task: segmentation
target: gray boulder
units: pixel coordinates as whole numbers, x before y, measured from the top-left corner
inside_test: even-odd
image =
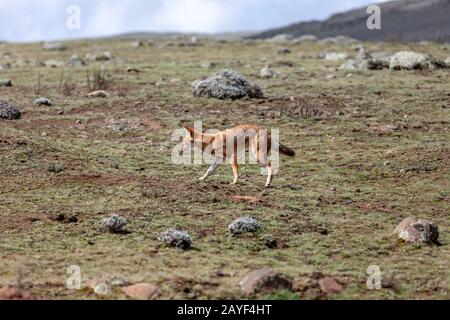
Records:
[[[192,238],[187,232],[173,229],[168,229],[159,235],[158,240],[165,243],[170,246],[179,248],[184,249],[189,249],[192,245]]]
[[[19,119],[20,119],[21,115],[21,112],[12,104],[8,102],[0,100],[0,119],[14,120]]]
[[[69,60],[67,64],[69,66],[75,67],[78,66],[83,66],[85,65],[85,61],[78,56],[77,55],[73,55]]]
[[[288,290],[292,290],[293,285],[292,280],[284,275],[277,272],[269,268],[264,268],[251,271],[245,276],[239,284],[241,289],[242,293],[247,296],[252,296],[258,294],[264,294],[283,289]]]
[[[53,103],[52,102],[50,99],[43,97],[39,97],[41,98],[36,99],[34,102],[35,105],[39,105],[52,106]]]
[[[393,232],[398,235],[399,238],[408,243],[436,243],[438,239],[439,235],[438,226],[429,220],[417,219],[414,217],[408,217],[399,224]]]
[[[260,77],[263,78],[273,78],[277,76],[277,73],[271,69],[267,67],[265,67],[260,70]]]
[[[0,81],[0,87],[11,87],[12,85],[12,83],[10,79],[3,79],[1,80]]]
[[[401,51],[391,56],[389,66],[391,70],[433,70],[441,68],[447,68],[447,64],[445,62],[435,59],[431,55],[427,54],[418,53],[410,51]]]
[[[250,232],[250,233],[258,231],[261,227],[260,223],[252,217],[245,216],[243,217],[238,218],[234,221],[228,226],[228,230],[234,235]]]
[[[216,73],[204,80],[195,81],[192,91],[193,95],[199,97],[211,97],[221,99],[239,99],[244,97],[257,98],[263,98],[263,93],[260,87],[256,84],[249,81],[244,77],[233,70],[225,69]]]
[[[62,51],[66,50],[66,46],[62,43],[58,42],[45,42],[42,44],[42,48],[45,50],[50,51]]]
[[[290,43],[297,44],[308,42],[317,42],[318,40],[318,38],[316,36],[312,35],[303,35],[291,41],[292,42]]]
[[[101,229],[103,232],[118,233],[122,233],[126,231],[125,227],[126,227],[127,222],[126,218],[123,217],[116,214],[114,214],[109,217],[105,218],[102,220]]]

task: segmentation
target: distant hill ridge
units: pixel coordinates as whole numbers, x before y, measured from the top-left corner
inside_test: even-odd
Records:
[[[284,27],[274,29],[252,35],[248,38],[257,39],[264,39],[273,37],[279,34],[290,34],[295,37],[310,34],[314,35],[320,38],[333,37],[339,35],[343,35],[364,41],[390,41],[395,40],[407,42],[421,41],[425,40],[434,41],[443,41],[450,42],[450,0],[398,0],[379,4],[381,11],[381,30],[369,30],[365,24],[369,16],[366,12],[368,6],[335,15],[324,21],[301,22]]]

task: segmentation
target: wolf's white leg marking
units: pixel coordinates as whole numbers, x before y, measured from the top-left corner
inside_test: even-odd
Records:
[[[266,188],[269,187],[272,180],[272,178],[273,174],[272,169],[270,164],[269,164],[266,166],[268,175],[267,178],[265,186]]]
[[[213,174],[217,167],[219,163],[218,164],[218,160],[215,160],[208,169],[204,175],[200,178],[198,179],[200,180],[204,180],[212,174]]]

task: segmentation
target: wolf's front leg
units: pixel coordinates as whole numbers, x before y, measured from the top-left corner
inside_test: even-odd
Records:
[[[201,181],[205,180],[208,177],[212,174],[213,174],[217,167],[219,163],[218,164],[218,160],[215,160],[208,169],[204,175],[200,178],[198,179]]]

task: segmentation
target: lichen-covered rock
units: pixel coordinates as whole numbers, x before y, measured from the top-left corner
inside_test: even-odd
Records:
[[[35,105],[39,105],[52,106],[52,104],[53,104],[51,100],[45,97],[41,97],[37,99],[34,102]]]
[[[66,50],[66,46],[62,43],[58,42],[44,42],[42,46],[43,49],[49,51],[61,51]]]
[[[260,77],[263,78],[273,78],[277,76],[277,73],[271,69],[267,67],[260,69]]]
[[[418,53],[410,51],[401,51],[391,56],[390,61],[390,66],[389,66],[391,70],[428,70],[433,70],[441,68],[448,68],[445,62],[435,59],[431,55],[427,54]]]
[[[267,39],[268,42],[280,43],[281,42],[288,42],[292,40],[293,38],[294,37],[290,34],[278,34],[271,38]]]
[[[243,217],[238,218],[234,221],[228,226],[228,230],[234,235],[248,232],[254,232],[258,231],[261,227],[260,223],[252,217],[245,216]]]
[[[86,54],[85,59],[91,61],[108,61],[112,59],[112,54],[108,51],[103,51],[105,52],[100,52],[90,53]]]
[[[126,227],[127,222],[126,218],[123,217],[116,214],[114,214],[109,217],[105,218],[102,220],[101,229],[103,232],[118,233],[122,233],[126,231],[125,227]]]
[[[103,90],[96,90],[98,91],[94,91],[88,94],[87,93],[87,97],[102,97],[100,98],[108,97],[109,95],[109,93]]]
[[[398,235],[398,237],[408,243],[436,243],[438,239],[439,235],[438,226],[432,222],[428,220],[417,219],[414,217],[408,217],[399,224],[393,232]]]
[[[1,79],[0,82],[0,87],[11,87],[12,85],[12,81],[9,79]]]
[[[69,60],[67,64],[69,66],[75,67],[79,66],[83,66],[85,65],[85,61],[78,56],[77,55],[73,55]]]
[[[127,286],[122,288],[122,292],[123,292],[128,296],[133,299],[144,300],[153,300],[157,298],[160,294],[161,293],[159,287],[155,285],[148,283],[138,283],[133,285]]]
[[[322,55],[323,57],[323,59],[330,61],[341,61],[346,59],[347,58],[347,54],[346,53],[336,52],[327,52]]]
[[[303,35],[291,41],[292,42],[290,43],[297,44],[308,42],[317,42],[318,40],[318,38],[316,36],[312,35]]]
[[[184,249],[189,249],[192,245],[192,238],[187,232],[173,229],[167,229],[159,235],[158,240],[167,244],[170,246],[179,248]]]
[[[204,80],[196,81],[192,90],[194,96],[203,97],[211,97],[221,99],[239,99],[244,97],[257,98],[263,98],[263,93],[260,87],[256,84],[249,81],[244,77],[233,70],[225,69],[214,74],[210,77]]]
[[[277,53],[280,54],[287,54],[291,53],[291,50],[288,48],[281,48],[277,50]]]
[[[249,296],[262,293],[268,293],[272,291],[283,289],[290,290],[292,289],[292,281],[288,278],[281,274],[276,272],[269,268],[264,268],[255,270],[247,274],[239,284],[242,292],[244,295]]]
[[[0,100],[0,119],[14,120],[19,119],[20,119],[21,115],[21,112],[12,104],[5,101]]]

